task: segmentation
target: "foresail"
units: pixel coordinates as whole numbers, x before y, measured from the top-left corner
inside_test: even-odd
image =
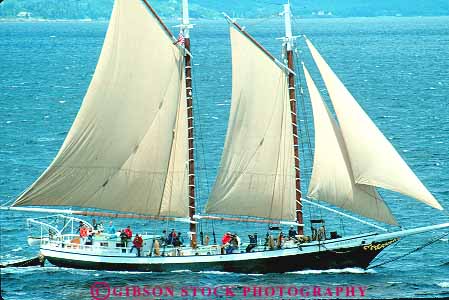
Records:
[[[437,201],[425,187],[401,157],[368,116],[314,47],[310,41],[306,39],[307,44],[322,76],[325,83],[337,116],[348,153],[356,183],[380,187],[401,193],[407,195],[438,209],[443,209]]]
[[[16,200],[15,206],[31,205],[74,206],[113,210],[160,216],[188,216],[187,182],[182,186],[187,177],[185,164],[187,160],[186,122],[179,119],[184,118],[185,92],[183,82],[183,54],[158,19],[142,0],[116,0],[104,44],[95,73],[77,117],[54,161],[35,183]]]
[[[349,210],[360,215],[380,221],[388,224],[397,225],[397,222],[385,202],[382,200],[374,187],[355,183],[352,173],[351,164],[349,160],[344,141],[339,128],[329,111],[304,64],[303,66],[304,72],[313,110],[315,134],[315,147],[313,169],[309,189],[308,196],[313,199],[325,201],[341,208]]]
[[[292,130],[289,103],[287,75],[268,55],[237,29],[231,26],[230,30],[232,50],[232,101],[229,122],[225,144],[219,172],[206,208],[207,213],[215,214],[238,215],[285,220],[295,220],[295,174],[293,157]]]

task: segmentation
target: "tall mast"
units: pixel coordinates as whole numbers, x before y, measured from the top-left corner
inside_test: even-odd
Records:
[[[298,134],[296,102],[295,79],[295,75],[293,72],[289,72],[288,77],[288,85],[290,104],[292,122],[294,155],[295,164],[296,200],[295,198],[296,208],[296,215],[297,223],[303,224],[302,206],[301,199],[300,170],[299,152],[298,148],[299,144]],[[291,16],[290,3],[284,5],[284,11],[283,11],[285,22],[285,36],[284,40],[287,59],[287,65],[290,70],[294,70],[293,55],[293,44],[294,38],[292,34],[291,21]],[[299,234],[303,234],[303,226],[298,226],[297,230]]]
[[[197,243],[196,224],[193,218],[195,214],[195,183],[194,160],[194,132],[192,90],[191,64],[190,45],[190,36],[189,31],[192,26],[189,21],[188,0],[182,0],[182,11],[183,15],[181,28],[181,32],[184,38],[184,46],[187,51],[185,51],[185,72],[186,94],[187,105],[188,137],[188,173],[189,183],[188,187],[189,191],[189,216],[191,220],[190,225],[191,243],[191,247],[196,247]]]

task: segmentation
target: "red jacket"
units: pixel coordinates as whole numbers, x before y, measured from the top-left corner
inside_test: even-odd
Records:
[[[80,237],[84,238],[85,237],[88,235],[88,229],[86,227],[82,227],[80,230]]]
[[[132,233],[131,229],[127,228],[125,228],[124,231],[128,238],[130,239],[132,237]]]
[[[222,239],[222,243],[223,245],[229,243],[231,240],[231,235],[227,234],[225,234]]]
[[[133,241],[134,246],[137,248],[141,248],[143,244],[143,240],[142,237],[138,236],[137,235]]]

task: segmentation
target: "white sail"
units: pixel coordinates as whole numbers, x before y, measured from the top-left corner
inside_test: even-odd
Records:
[[[341,208],[349,210],[360,215],[393,225],[398,225],[386,203],[382,200],[374,187],[355,183],[353,178],[351,164],[349,160],[345,144],[339,128],[329,111],[304,64],[303,66],[304,72],[313,110],[315,134],[315,147],[313,169],[309,187],[308,196],[313,199],[325,201]]]
[[[185,92],[183,80],[183,54],[155,15],[139,0],[116,0],[99,61],[93,78],[76,119],[54,161],[35,183],[16,200],[15,206],[32,205],[79,206],[162,216],[188,216],[187,177],[187,128],[185,119]]]
[[[295,220],[295,177],[291,120],[289,104],[287,74],[265,53],[247,37],[231,25],[230,30],[232,49],[232,73],[233,77],[232,102],[229,122],[223,155],[219,172],[217,179],[206,207],[206,213],[252,216],[286,220]]]
[[[333,104],[339,123],[348,153],[352,168],[354,177],[356,183],[380,187],[401,193],[409,196],[438,209],[443,209],[437,201],[425,187],[401,157],[368,116],[314,47],[310,41],[306,39],[307,44],[322,76]]]

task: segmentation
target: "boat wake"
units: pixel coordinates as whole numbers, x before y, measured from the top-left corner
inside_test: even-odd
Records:
[[[222,271],[201,271],[198,273],[203,274],[220,275],[229,275],[234,274],[235,276],[235,273],[228,272]]]
[[[138,274],[146,273],[144,274],[150,274],[154,272],[148,271],[143,272],[141,271],[108,271],[110,270],[104,272],[108,273],[121,274],[127,275]]]
[[[437,285],[443,288],[449,288],[449,282],[439,282],[441,283],[437,283]]]
[[[187,270],[177,270],[169,271],[172,273],[193,273],[191,272],[193,271],[189,270],[185,269]]]
[[[376,273],[376,271],[372,269],[364,270],[366,269],[358,268],[345,268],[343,269],[338,269],[318,270],[309,270],[299,271],[289,272],[286,274],[299,274],[303,275],[320,274],[372,274]]]
[[[317,270],[308,270],[289,272],[284,273],[287,274],[299,274],[303,275],[320,274],[346,274],[344,273],[351,274],[373,274],[377,272],[371,269],[367,270],[360,268],[345,268],[343,269],[339,269]],[[232,272],[218,271],[205,271],[195,272],[188,270],[177,270],[175,271],[171,271],[171,273],[196,273],[200,274],[221,275],[234,275],[237,274]],[[266,274],[244,274],[250,276],[263,276]]]
[[[45,269],[47,269],[39,266],[33,266],[29,267],[12,267],[2,268],[1,274],[13,274],[32,273],[37,271],[41,271]]]

